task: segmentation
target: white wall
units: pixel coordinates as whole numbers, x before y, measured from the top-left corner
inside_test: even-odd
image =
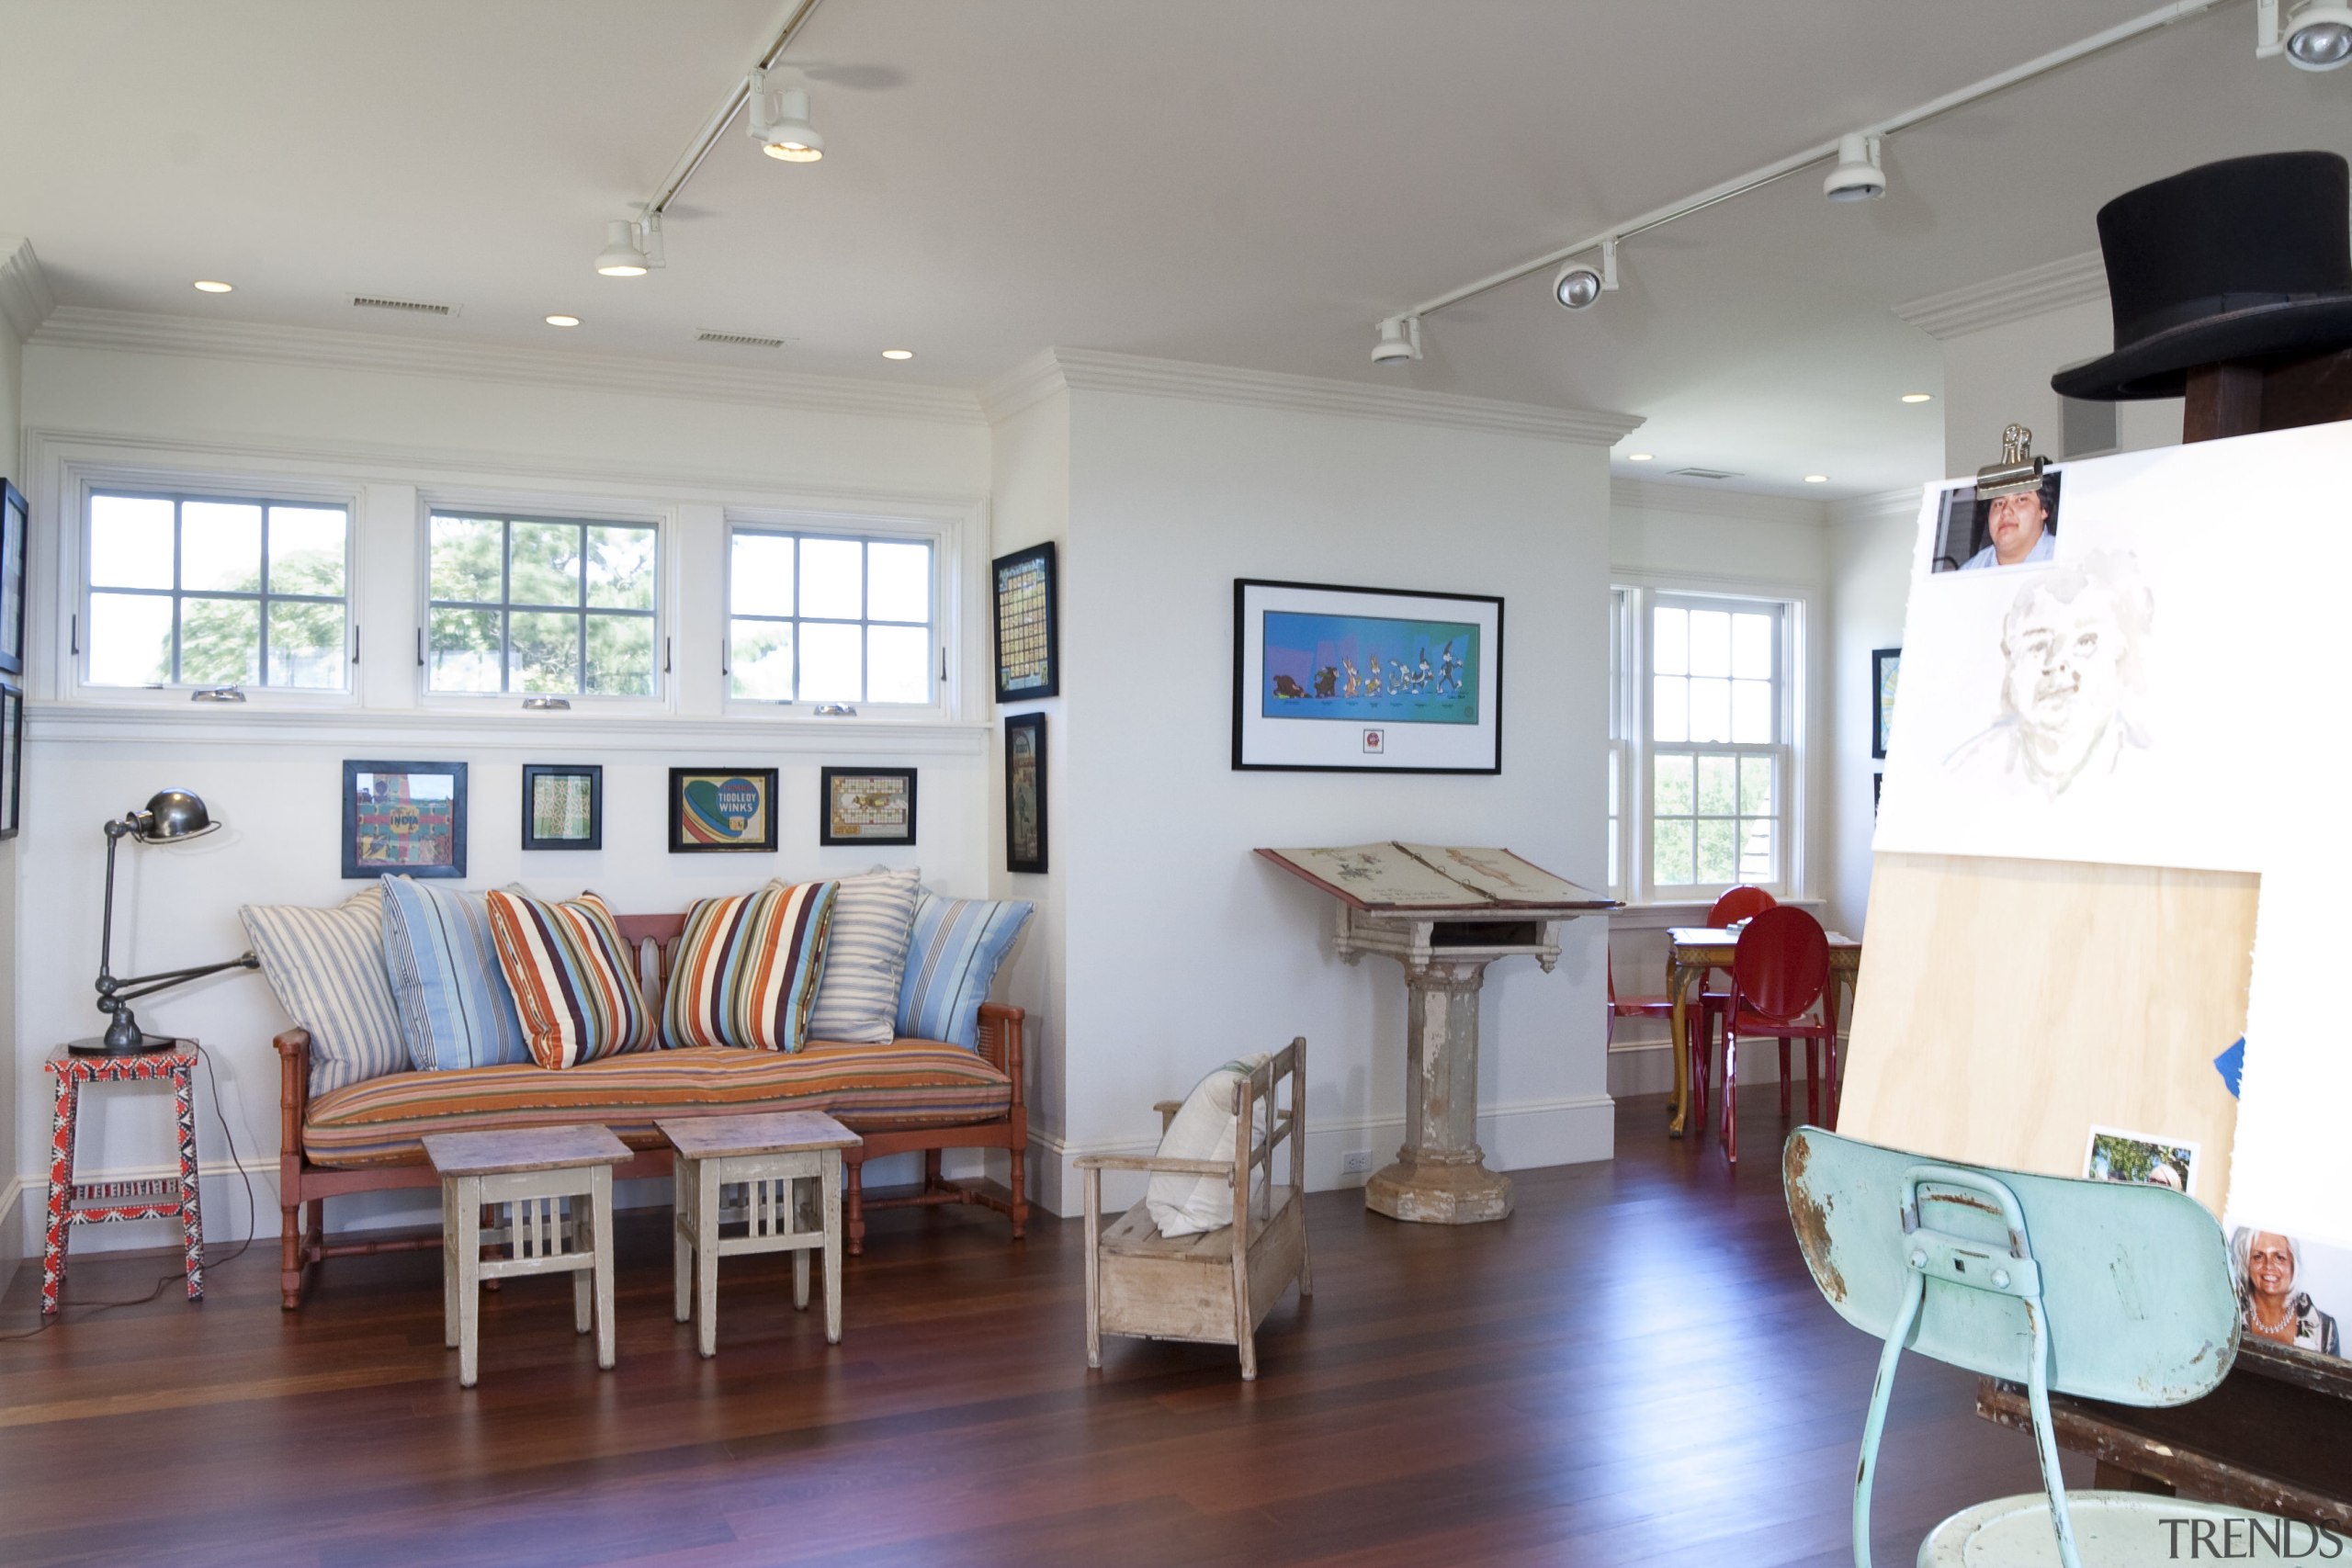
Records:
[[[11,1066],[17,1059],[16,1002],[18,975],[16,946],[18,879],[16,840],[0,840],[0,1265],[20,1255],[22,1248],[17,1228],[7,1222],[18,1190],[17,1081]],[[21,420],[22,348],[15,328],[5,314],[0,314],[0,473],[23,487],[18,444]],[[18,241],[0,239],[0,256],[29,258],[29,250]]]
[[[1828,739],[1834,765],[1835,827],[1826,867],[1825,890],[1839,930],[1860,934],[1866,923],[1875,815],[1873,782],[1883,763],[1871,758],[1874,704],[1871,654],[1879,648],[1900,648],[1920,491],[1906,490],[1836,504],[1830,510],[1833,624],[1830,641],[1834,685]]]
[[[2062,367],[2104,355],[2112,347],[2111,317],[2104,292],[2095,298],[1943,336],[1946,465],[1955,476],[2000,460],[2002,429],[2010,423],[2022,423],[2034,431],[2036,449],[2053,457],[2062,457],[2061,398],[2050,389],[2050,377]],[[2181,434],[2182,403],[2177,399],[2122,403],[2118,406],[2118,446],[2125,451],[2178,444]]]

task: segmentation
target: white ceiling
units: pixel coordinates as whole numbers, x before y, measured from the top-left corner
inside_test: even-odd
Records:
[[[60,302],[978,386],[1046,345],[1080,346],[1646,415],[1621,471],[1652,477],[1688,464],[1737,469],[1736,488],[1825,497],[1913,483],[1940,468],[1940,410],[1897,403],[1899,392],[1939,389],[1936,344],[1889,313],[1894,304],[2094,248],[2093,210],[2118,191],[2209,158],[2301,145],[2352,150],[2352,71],[2318,76],[2253,60],[2253,7],[2242,0],[1893,140],[1888,197],[1856,209],[1824,202],[1816,170],[1627,243],[1623,290],[1571,317],[1533,277],[1430,319],[1427,361],[1398,372],[1368,363],[1373,321],[1424,298],[2140,14],[2153,0],[1837,0],[1577,5],[1535,0],[825,0],[786,58],[809,86],[829,153],[819,165],[779,165],[732,131],[672,210],[666,269],[632,281],[593,275],[605,224],[642,202],[778,25],[782,0],[229,0],[168,7],[141,0],[0,0],[0,50],[15,67],[0,105],[0,228],[32,238]],[[410,321],[349,307],[355,291],[463,305],[456,321]],[[784,352],[696,346],[701,328],[789,337]],[[195,295],[198,276],[232,280],[234,295]],[[556,310],[585,318],[570,333],[539,324]],[[903,344],[921,357],[889,367],[877,351]]]

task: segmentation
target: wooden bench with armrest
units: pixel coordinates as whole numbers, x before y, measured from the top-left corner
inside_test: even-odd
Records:
[[[978,1055],[1010,1081],[1010,1102],[1004,1113],[986,1121],[933,1126],[865,1131],[854,1116],[842,1118],[865,1141],[845,1156],[846,1231],[850,1253],[862,1253],[866,1209],[956,1203],[983,1206],[1008,1215],[1015,1240],[1024,1235],[1028,1212],[1025,1180],[1027,1131],[1023,1009],[987,1002],[979,1010]],[[310,1100],[310,1034],[294,1027],[272,1042],[280,1058],[281,1154],[279,1163],[282,1306],[296,1310],[310,1266],[329,1258],[436,1248],[443,1244],[438,1234],[328,1240],[323,1223],[325,1199],[369,1191],[438,1188],[438,1179],[420,1145],[412,1159],[343,1168],[313,1162],[305,1153],[304,1136]],[[684,914],[617,917],[623,933],[638,952],[657,1017],[674,942],[684,928]],[[906,1153],[924,1154],[924,1179],[915,1190],[870,1199],[862,1192],[864,1162]],[[948,1179],[943,1173],[943,1151],[964,1148],[1007,1150],[1009,1181]],[[657,1134],[628,1137],[635,1157],[615,1169],[616,1180],[668,1176],[671,1152]],[[731,1105],[727,1110],[747,1113],[792,1108],[790,1100]],[[662,1054],[651,1051],[639,1060],[659,1060]]]

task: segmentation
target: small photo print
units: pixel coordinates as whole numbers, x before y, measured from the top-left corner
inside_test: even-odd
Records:
[[[1363,749],[1365,753],[1374,755],[1382,754],[1385,750],[1385,730],[1378,728],[1367,728],[1363,731]]]
[[[2096,1126],[2092,1126],[2083,1175],[2093,1180],[2165,1186],[2185,1193],[2192,1192],[2199,1146],[2194,1143]]]
[[[2338,1316],[2352,1300],[2352,1251],[2307,1244],[2301,1238],[2254,1225],[2234,1224],[2230,1233],[2229,1254],[2245,1335],[2320,1355],[2341,1358],[2345,1355]]]
[[[2048,472],[2036,491],[1989,500],[1980,498],[1973,485],[1960,485],[1943,493],[1931,572],[1938,573],[2048,562],[2052,558],[2059,519],[2061,472]]]

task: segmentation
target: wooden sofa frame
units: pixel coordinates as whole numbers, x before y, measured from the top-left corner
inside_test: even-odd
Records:
[[[1008,1215],[1013,1239],[1024,1237],[1029,1211],[1024,1182],[1028,1134],[1023,1053],[1023,1009],[985,1002],[979,1011],[978,1053],[1011,1081],[1011,1101],[1005,1115],[977,1123],[865,1133],[861,1147],[843,1152],[848,1251],[862,1254],[866,1209],[956,1203],[987,1207]],[[438,1248],[444,1244],[439,1235],[329,1241],[323,1231],[324,1199],[369,1191],[436,1188],[439,1179],[428,1161],[345,1168],[315,1166],[302,1146],[310,1082],[310,1034],[296,1027],[275,1037],[281,1070],[281,1152],[279,1163],[282,1308],[298,1310],[310,1267],[329,1258]],[[914,1152],[926,1155],[923,1183],[911,1192],[867,1200],[862,1193],[862,1167],[865,1160]],[[683,930],[684,915],[617,916],[622,933],[638,952],[650,940],[659,956],[653,1010],[660,1013],[659,987],[668,980],[673,942]],[[1009,1187],[1000,1188],[992,1181],[949,1182],[943,1175],[943,1153],[949,1148],[1005,1149],[1009,1156]],[[645,1150],[615,1169],[616,1179],[666,1177],[673,1167],[668,1149]]]

